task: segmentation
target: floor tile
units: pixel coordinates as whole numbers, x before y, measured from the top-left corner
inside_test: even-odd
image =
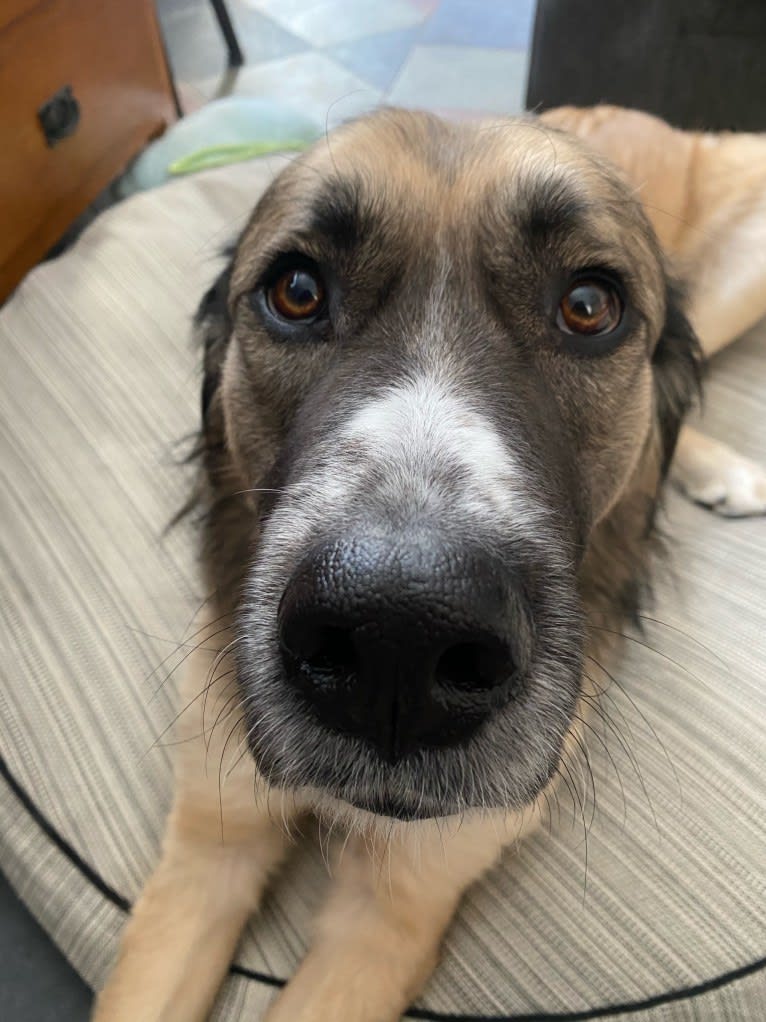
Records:
[[[224,40],[209,2],[188,2],[184,7],[168,5],[167,0],[159,8],[161,22],[169,53],[171,65],[179,78],[190,79],[207,77],[225,69],[227,62],[227,52]],[[229,0],[228,7],[247,63],[252,64],[288,56],[308,49],[307,43],[291,34],[275,22],[237,0]]]
[[[419,29],[415,28],[369,36],[328,49],[327,53],[335,60],[378,88],[384,91],[390,87],[418,37]]]
[[[305,52],[308,47],[306,41],[291,33],[272,19],[255,10],[244,0],[228,0],[228,6],[247,64],[263,62],[289,56],[299,52]]]
[[[311,3],[304,0],[242,0],[254,9],[267,15],[287,30],[317,47],[332,46],[365,36],[413,27],[423,22],[426,13],[406,0],[315,0]]]
[[[190,4],[186,10],[179,9],[165,10],[160,8],[160,21],[168,52],[171,67],[176,78],[185,79],[210,75],[226,66],[227,57],[225,44],[209,5],[199,4]]]
[[[417,46],[413,50],[388,94],[387,100],[394,104],[411,107],[486,111],[496,113],[514,114],[523,111],[527,71],[527,54],[519,51],[453,46]]]
[[[381,92],[323,54],[314,51],[282,59],[242,68],[231,79],[229,92],[238,95],[253,95],[263,98],[271,98],[295,107],[305,115],[315,120],[320,128],[326,124],[330,127],[375,107],[380,102]],[[214,78],[209,80],[191,83],[200,91],[208,95],[219,91],[220,79]]]
[[[497,0],[491,3],[484,0],[443,0],[424,26],[421,42],[432,44],[454,44],[462,46],[505,48],[524,50],[530,45],[536,0]]]
[[[438,7],[441,0],[407,0],[408,3],[419,11],[425,16],[430,16]]]

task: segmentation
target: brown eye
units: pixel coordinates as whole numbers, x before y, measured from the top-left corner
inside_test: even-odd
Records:
[[[292,268],[282,273],[268,289],[267,298],[272,311],[281,318],[293,321],[314,319],[321,310],[324,300],[324,287],[317,273],[305,268]]]
[[[619,325],[623,310],[623,303],[616,289],[606,282],[591,280],[581,280],[572,285],[560,301],[557,314],[557,326],[565,333],[587,335],[598,335],[611,332]]]

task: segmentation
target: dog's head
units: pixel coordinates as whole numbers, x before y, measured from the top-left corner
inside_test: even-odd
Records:
[[[388,110],[345,127],[286,168],[260,200],[228,267],[199,312],[206,338],[206,375],[203,395],[208,469],[212,487],[208,556],[216,583],[236,589],[236,664],[255,762],[268,780],[378,813],[408,818],[443,815],[475,807],[520,807],[534,800],[555,771],[580,695],[588,615],[618,605],[636,582],[661,480],[696,379],[696,343],[670,288],[655,237],[635,197],[610,168],[566,135],[521,120],[480,127],[450,126],[430,116]]]

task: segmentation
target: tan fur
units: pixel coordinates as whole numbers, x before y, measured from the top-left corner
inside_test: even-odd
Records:
[[[284,829],[301,804],[266,787],[248,754],[239,759],[238,704],[228,662],[230,633],[217,635],[213,612],[179,697],[189,709],[180,716],[176,796],[159,865],[131,916],[115,970],[96,1004],[96,1022],[189,1022],[205,1018],[226,971],[245,920],[255,910],[266,881],[290,846]],[[543,796],[522,815],[496,813],[465,819],[459,827],[448,821],[396,825],[391,836],[365,813],[354,814],[356,831],[339,865],[331,895],[318,921],[314,943],[301,967],[268,1012],[270,1022],[394,1022],[423,985],[437,961],[439,943],[464,890],[496,861],[504,846],[528,833],[539,822]],[[752,136],[684,135],[646,115],[609,108],[584,111],[567,108],[544,115],[543,122],[575,132],[621,167],[636,189],[669,256],[692,287],[692,319],[710,355],[766,313],[763,254],[766,249],[766,141]],[[354,143],[392,188],[405,182],[417,195],[410,229],[418,230],[418,210],[435,201],[422,161],[384,168],[390,146],[379,134],[398,130],[395,118],[354,135]],[[679,452],[688,489],[705,484],[730,454],[688,430],[683,434]],[[342,161],[346,140],[343,132],[308,165],[296,170],[287,189],[309,189],[333,161]],[[472,190],[468,176],[456,180],[445,222],[470,215]],[[530,174],[550,143],[545,132],[530,125],[526,158]],[[263,252],[253,245],[251,261],[242,260],[233,281],[233,302],[246,287]],[[640,486],[633,453],[622,457],[623,486]],[[246,465],[247,457],[236,457],[247,436],[229,436],[238,465]],[[480,173],[498,174],[499,162],[489,160]],[[233,388],[241,385],[241,376],[229,362]],[[266,365],[263,386],[271,386]]]

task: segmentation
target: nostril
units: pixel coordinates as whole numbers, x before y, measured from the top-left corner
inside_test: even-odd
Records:
[[[322,672],[347,673],[354,671],[356,664],[356,653],[350,631],[339,627],[329,626],[323,626],[316,630],[311,647],[304,652],[304,660],[312,670]]]
[[[340,678],[347,677],[355,672],[357,656],[350,630],[341,627],[305,622],[302,627],[292,627],[288,642],[283,634],[282,642],[283,654],[303,673],[316,676],[336,676]]]
[[[497,642],[489,643],[475,641],[455,644],[442,653],[437,663],[435,673],[437,683],[450,687],[470,691],[481,689],[491,690],[501,685],[510,678],[514,670],[514,664],[508,648],[502,643]]]

